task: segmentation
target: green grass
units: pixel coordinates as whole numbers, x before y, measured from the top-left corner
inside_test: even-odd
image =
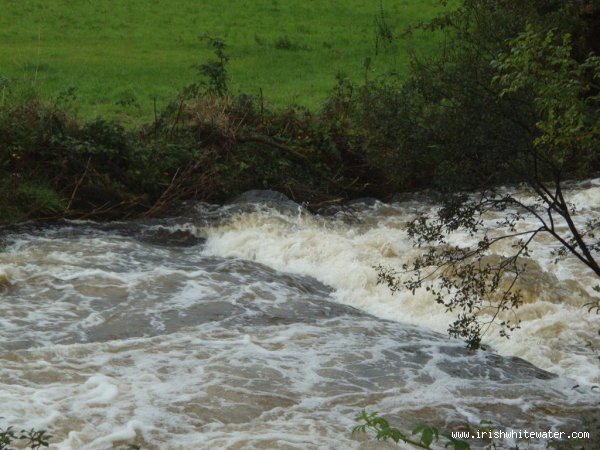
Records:
[[[394,49],[382,49],[375,55],[375,16],[380,13],[380,0],[126,0],[0,0],[0,76],[32,82],[44,96],[53,96],[70,87],[76,88],[79,111],[83,117],[119,117],[127,122],[137,122],[152,117],[154,97],[160,109],[182,87],[199,78],[192,66],[211,57],[211,51],[198,37],[203,34],[224,38],[231,59],[229,68],[233,90],[257,95],[261,88],[270,105],[277,107],[295,103],[317,109],[334,84],[338,72],[357,80],[364,76],[363,62],[367,56],[372,59],[372,77],[391,70],[406,71],[408,60],[406,49],[431,53],[437,44],[431,34],[421,34],[410,39],[396,41]],[[407,24],[430,18],[441,10],[437,0],[399,0],[383,2],[386,22],[398,35]]]

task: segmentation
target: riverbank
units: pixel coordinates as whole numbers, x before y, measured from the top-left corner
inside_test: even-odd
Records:
[[[339,74],[322,107],[310,109],[294,106],[270,109],[268,92],[235,94],[231,72],[235,56],[222,38],[204,36],[203,40],[214,56],[194,66],[199,80],[178,90],[164,108],[154,102],[151,119],[134,126],[126,120],[112,121],[109,115],[93,119],[76,114],[80,105],[76,90],[67,88],[54,96],[43,95],[32,85],[0,76],[0,221],[4,223],[38,219],[72,218],[101,220],[159,216],[173,212],[183,201],[222,202],[250,189],[274,189],[311,208],[364,196],[387,199],[396,193],[431,188],[453,193],[466,190],[481,191],[512,182],[542,183],[587,178],[600,167],[596,85],[600,60],[590,55],[598,44],[593,29],[600,15],[595,5],[568,4],[545,8],[545,2],[489,8],[486,3],[468,2],[429,21],[393,33],[382,5],[376,19],[375,39],[382,45],[387,41],[391,55],[399,55],[395,46],[403,35],[420,36],[419,31],[435,40],[438,30],[447,42],[436,56],[411,56],[411,68],[404,78],[395,73],[374,77],[371,59],[365,58],[361,81]],[[540,61],[534,75],[529,69],[532,61]],[[499,32],[489,35],[489,29],[497,25]],[[539,83],[546,78],[554,84]]]
[[[391,159],[383,157],[375,150],[369,151],[368,137],[374,133],[372,125],[360,124],[360,111],[354,111],[371,92],[370,86],[356,87],[365,91],[352,99],[347,90],[355,88],[348,80],[340,78],[324,109],[316,113],[297,107],[273,111],[265,107],[260,97],[219,93],[197,85],[187,86],[163,111],[157,111],[153,121],[134,129],[106,119],[82,120],[74,113],[76,101],[67,94],[45,102],[34,91],[6,96],[0,106],[0,223],[66,218],[103,220],[154,217],[172,213],[185,201],[223,202],[249,189],[275,189],[297,202],[315,208],[359,197],[372,196],[384,198],[404,189],[427,186],[415,181],[422,173],[400,181],[405,170],[390,171]]]

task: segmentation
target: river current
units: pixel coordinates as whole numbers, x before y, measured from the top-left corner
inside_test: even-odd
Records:
[[[595,279],[573,258],[554,263],[552,240],[538,240],[522,282],[525,303],[517,312],[522,325],[506,340],[492,330],[483,340],[490,350],[470,352],[461,341],[448,338],[445,332],[453,316],[442,311],[425,290],[392,294],[377,282],[376,264],[398,267],[417,254],[406,234],[405,222],[417,213],[437,207],[420,196],[389,204],[371,200],[315,215],[276,195],[253,195],[225,206],[191,204],[181,216],[169,219],[123,223],[65,222],[48,225],[25,224],[1,230],[0,268],[0,425],[49,430],[53,449],[108,449],[134,443],[145,449],[349,449],[386,448],[386,444],[350,432],[361,409],[382,412],[394,424],[409,431],[418,421],[453,430],[485,420],[502,430],[581,430],[580,418],[598,416],[600,373],[600,319],[583,307],[593,299]],[[573,186],[569,197],[578,208],[580,221],[600,213],[600,179]],[[546,441],[531,441],[528,448],[545,448]],[[467,242],[471,237],[458,235],[452,239]],[[516,442],[501,442],[507,449]]]

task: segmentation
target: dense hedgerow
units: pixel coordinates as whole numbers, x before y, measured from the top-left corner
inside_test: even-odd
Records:
[[[352,186],[344,179],[346,162],[317,116],[304,109],[292,108],[275,113],[267,111],[259,105],[258,99],[245,96],[220,95],[201,89],[187,89],[158,116],[154,122],[136,130],[126,129],[118,124],[101,118],[82,123],[64,106],[33,98],[0,104],[0,205],[3,221],[60,216],[109,218],[164,213],[182,200],[222,201],[245,190],[256,188],[279,189],[298,201],[318,202],[338,195],[351,196]]]

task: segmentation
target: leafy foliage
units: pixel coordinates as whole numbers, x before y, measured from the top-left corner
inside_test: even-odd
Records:
[[[221,97],[225,96],[228,92],[228,75],[226,67],[229,60],[228,56],[225,52],[226,44],[221,38],[215,38],[205,35],[201,38],[208,42],[209,46],[212,48],[217,59],[215,60],[209,60],[194,66],[202,76],[206,77],[206,81],[208,92]]]
[[[410,77],[401,80],[393,74],[366,81],[363,86],[344,80],[344,90],[337,88],[325,111],[334,123],[342,119],[348,131],[346,143],[349,151],[363,158],[365,165],[378,171],[383,185],[382,191],[429,188],[450,192],[462,189],[479,189],[503,183],[525,181],[531,173],[531,154],[544,138],[540,132],[543,124],[550,133],[552,125],[549,116],[542,120],[545,106],[541,102],[555,101],[556,105],[564,100],[574,107],[570,125],[573,137],[594,119],[595,97],[598,91],[592,75],[595,58],[586,54],[597,46],[592,29],[599,28],[597,7],[588,2],[559,2],[532,1],[500,2],[485,0],[466,0],[436,19],[410,27],[406,33],[442,32],[444,36],[442,52],[434,57],[413,56]],[[529,74],[529,85],[508,89],[511,67],[525,67],[523,58],[545,57],[544,70]],[[570,43],[552,41],[553,50],[541,42],[522,42],[521,48],[527,45],[539,56],[518,50],[517,38],[529,25],[532,32],[544,35],[551,29],[554,37],[571,36]],[[598,157],[589,152],[586,156],[579,154],[577,167],[565,165],[567,176],[587,176],[600,166]],[[563,65],[555,67],[550,59],[552,50],[555,58],[563,57]],[[581,145],[594,141],[595,133],[589,133],[587,141],[580,135]],[[562,47],[562,56],[556,54],[557,46]],[[554,107],[555,115],[563,113]],[[515,61],[517,53],[522,61]],[[569,80],[578,82],[569,86]],[[581,97],[573,96],[577,90]]]
[[[600,121],[598,115],[600,104],[600,56],[588,55],[581,63],[573,58],[572,37],[569,33],[557,37],[554,30],[544,31],[537,31],[529,24],[525,31],[510,41],[510,51],[499,55],[492,65],[499,73],[492,81],[501,88],[500,97],[514,94],[531,96],[536,119],[534,137],[532,144],[535,154],[530,156],[530,160],[539,160],[538,166],[549,166],[548,175],[557,177],[566,169],[583,171],[585,167],[597,161],[600,150]],[[544,176],[533,172],[534,177]]]
[[[49,440],[53,437],[46,432],[47,431],[34,429],[17,431],[12,427],[8,427],[5,429],[0,428],[0,450],[14,450],[12,446],[18,443],[23,444],[28,448],[35,450],[45,447],[45,448],[49,447]]]
[[[429,425],[421,424],[416,425],[412,431],[412,436],[417,436],[416,438],[410,437],[397,428],[391,427],[388,421],[375,412],[369,413],[364,410],[357,416],[356,420],[363,423],[352,430],[353,434],[370,430],[375,431],[377,440],[386,440],[390,439],[396,443],[403,442],[418,448],[431,449],[431,446],[439,441],[440,433],[438,429]],[[464,441],[453,438],[449,433],[441,433],[442,436],[446,438],[445,448],[452,448],[456,450],[470,450],[469,444]]]

